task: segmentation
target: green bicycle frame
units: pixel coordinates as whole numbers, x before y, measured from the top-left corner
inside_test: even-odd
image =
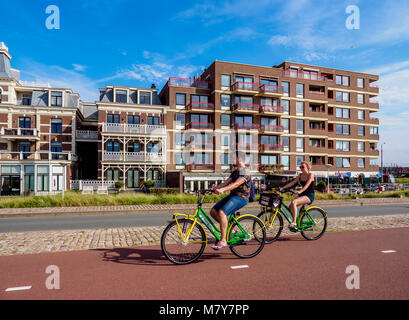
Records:
[[[315,223],[315,222],[311,216],[309,215],[308,210],[306,210],[304,206],[302,206],[298,215],[296,223],[298,227],[296,227],[300,230],[303,230],[311,227],[316,224]],[[279,211],[282,214],[290,224],[293,222],[292,217],[292,212],[290,208],[282,201],[281,203],[281,207],[277,209],[273,219],[272,219],[271,223],[273,222],[275,218]],[[300,221],[303,212],[306,212],[309,221],[304,222],[302,226],[300,226]]]

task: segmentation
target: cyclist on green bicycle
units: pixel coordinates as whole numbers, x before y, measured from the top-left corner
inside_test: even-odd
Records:
[[[243,159],[237,156],[236,161],[236,168],[225,182],[218,185],[213,185],[214,193],[220,194],[226,191],[231,191],[229,196],[224,198],[214,205],[210,212],[211,216],[220,224],[221,236],[221,240],[217,243],[211,246],[214,250],[219,250],[227,247],[226,235],[228,223],[227,216],[233,213],[248,204],[250,195],[250,189],[251,177],[246,167]]]
[[[296,227],[297,207],[300,206],[310,204],[314,201],[315,196],[314,187],[314,175],[310,172],[311,168],[310,162],[302,161],[300,167],[302,173],[294,180],[283,187],[279,188],[280,193],[281,192],[286,189],[288,189],[300,182],[302,189],[293,191],[299,196],[291,202],[290,207],[292,214],[293,222],[289,226],[290,229]]]

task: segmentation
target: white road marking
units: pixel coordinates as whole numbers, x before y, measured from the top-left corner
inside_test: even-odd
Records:
[[[394,250],[385,250],[380,252],[384,253],[393,253],[397,251]]]
[[[241,265],[237,266],[231,266],[231,269],[238,269],[245,268],[249,268],[249,266],[247,265]]]
[[[23,286],[21,287],[16,287],[8,288],[4,291],[8,292],[13,291],[28,290],[32,288],[32,286]]]

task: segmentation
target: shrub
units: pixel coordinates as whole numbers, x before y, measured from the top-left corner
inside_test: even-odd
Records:
[[[150,188],[151,193],[158,194],[164,194],[162,193],[171,194],[175,194],[179,193],[179,188]]]
[[[115,184],[115,188],[120,189],[124,187],[124,185],[123,181],[116,181]]]

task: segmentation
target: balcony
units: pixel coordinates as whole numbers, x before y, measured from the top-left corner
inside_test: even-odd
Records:
[[[170,77],[168,82],[169,86],[184,87],[192,87],[196,88],[207,89],[209,88],[209,84],[207,81],[203,81],[195,79],[191,79],[181,78]]]
[[[257,94],[259,91],[258,83],[236,81],[233,85],[232,88],[234,92],[241,92],[251,94]]]
[[[190,165],[189,163],[187,167],[188,171],[214,171],[214,164],[195,163],[194,163],[191,163]]]
[[[277,95],[277,94],[282,95],[284,91],[284,87],[279,85],[277,85],[264,84],[259,87],[260,93],[270,95],[270,94]]]
[[[211,142],[192,142],[188,144],[188,149],[191,150],[213,150],[214,144]]]
[[[209,123],[195,122],[191,122],[187,124],[187,128],[190,129],[204,129],[213,130],[214,128],[214,123]]]
[[[96,131],[81,130],[77,130],[76,133],[76,139],[79,140],[91,140],[95,141],[98,140],[98,132]]]
[[[326,126],[310,126],[309,129],[312,130],[316,131],[317,132],[324,132],[326,130],[325,127]]]
[[[150,152],[114,152],[104,151],[102,159],[103,161],[112,162],[125,162],[148,163],[152,163],[161,164],[166,163],[166,157],[162,153]]]
[[[302,79],[313,80],[322,81],[326,80],[326,77],[318,73],[302,72],[303,71],[285,69],[283,71],[283,76],[286,77],[297,78]]]
[[[105,133],[129,134],[154,135],[166,135],[166,127],[163,125],[141,125],[133,124],[113,123],[102,123],[102,132]]]
[[[249,151],[253,150],[257,151],[258,149],[258,144],[250,143],[237,143],[236,146],[238,150],[249,150]]]
[[[12,140],[10,141],[19,140],[40,140],[39,133],[40,132],[36,129],[24,128],[6,128],[2,127],[0,131],[0,135],[1,135],[3,139]]]
[[[374,108],[379,109],[379,102],[375,100],[371,100],[373,101],[368,101],[368,106]]]
[[[278,106],[265,105],[261,105],[260,109],[260,113],[267,114],[283,114],[284,112],[284,107]]]
[[[257,130],[259,129],[259,125],[258,124],[248,123],[236,123],[234,126],[235,129],[238,130]]]
[[[237,112],[254,113],[258,113],[260,108],[261,107],[257,104],[239,103],[237,103],[233,105],[233,110]]]
[[[77,161],[76,157],[73,153],[69,152],[51,152],[45,151],[23,152],[18,152],[0,151],[0,160],[9,161],[32,161],[36,160],[51,161],[55,160],[62,161]]]
[[[204,111],[206,112],[210,111],[210,112],[214,111],[215,107],[213,103],[192,102],[191,102],[188,106],[188,110],[200,111]]]
[[[283,169],[284,165],[280,164],[261,164],[259,167],[259,171],[262,172],[281,172]]]
[[[264,133],[279,133],[284,132],[284,127],[280,125],[262,125],[261,127],[261,131]]]
[[[261,144],[260,147],[260,152],[269,152],[284,151],[284,145],[278,144]]]

